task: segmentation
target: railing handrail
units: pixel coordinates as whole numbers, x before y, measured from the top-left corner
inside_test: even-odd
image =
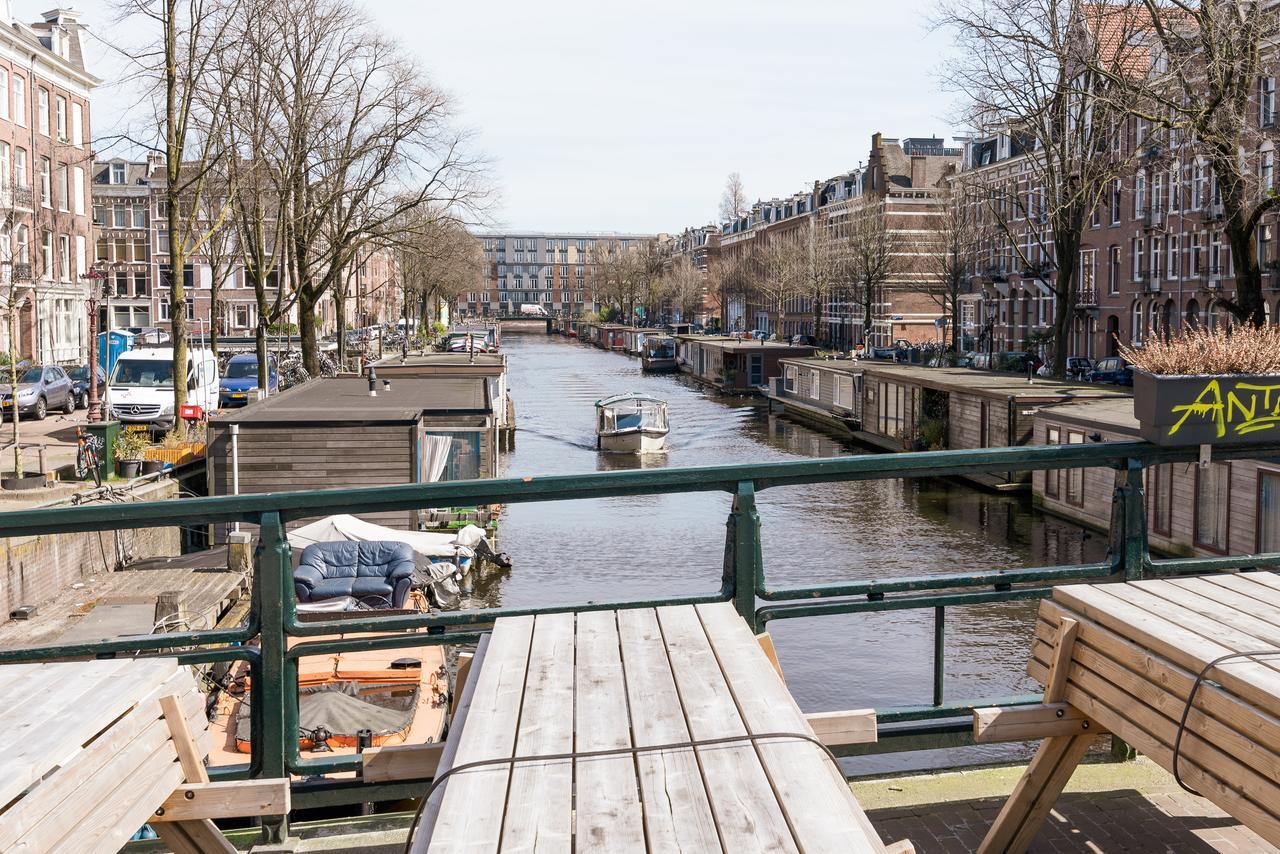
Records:
[[[918,477],[941,477],[1000,471],[1115,466],[1131,459],[1148,464],[1199,460],[1197,447],[1164,448],[1144,442],[1105,442],[1085,444],[1029,446],[861,455],[791,461],[506,478],[292,492],[248,494],[81,507],[0,512],[0,535],[9,536],[158,527],[181,524],[253,521],[264,512],[278,512],[285,521],[350,511],[353,506],[367,513],[450,506],[551,501],[678,492],[733,492],[741,482],[752,482],[757,492],[772,487],[830,482]],[[1220,459],[1280,455],[1280,444],[1266,447],[1217,448],[1214,455]],[[1032,383],[1027,392],[1033,395],[1037,387]]]

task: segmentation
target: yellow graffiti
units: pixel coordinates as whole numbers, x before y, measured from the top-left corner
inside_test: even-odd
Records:
[[[1174,436],[1188,420],[1193,418],[1214,424],[1217,438],[1225,437],[1228,427],[1237,435],[1245,435],[1280,426],[1280,384],[1266,385],[1240,382],[1224,396],[1218,380],[1209,380],[1196,398],[1190,403],[1171,407],[1171,412],[1182,416],[1169,430],[1168,436]]]

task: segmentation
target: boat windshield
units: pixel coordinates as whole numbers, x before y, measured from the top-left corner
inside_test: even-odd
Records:
[[[601,415],[601,427],[606,430],[630,430],[643,428],[656,429],[668,429],[666,404],[654,401],[641,401],[629,400],[616,403],[603,408]]]

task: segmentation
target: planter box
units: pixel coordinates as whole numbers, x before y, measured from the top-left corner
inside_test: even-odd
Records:
[[[143,451],[142,460],[161,461],[176,466],[204,456],[205,452],[205,443],[201,441],[186,442],[174,448],[154,447],[148,447]]]
[[[1157,376],[1134,369],[1134,410],[1143,439],[1162,446],[1211,445],[1264,445],[1280,443],[1280,375]]]

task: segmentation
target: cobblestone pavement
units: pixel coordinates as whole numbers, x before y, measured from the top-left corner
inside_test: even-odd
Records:
[[[1278,850],[1204,799],[1185,793],[1166,773],[1145,759],[1134,762],[1082,766],[1029,850],[1033,852],[1151,852],[1189,854],[1204,852],[1267,852]],[[910,839],[919,854],[975,851],[1021,772],[1021,767],[916,776],[854,784],[854,790],[884,840]]]

